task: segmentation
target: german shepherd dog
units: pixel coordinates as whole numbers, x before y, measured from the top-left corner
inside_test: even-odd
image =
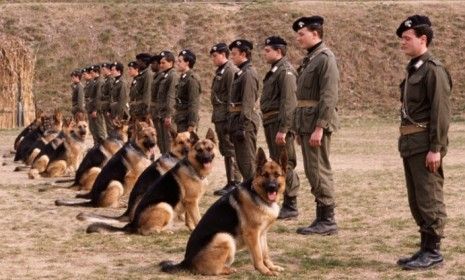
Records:
[[[70,180],[59,180],[54,183],[62,183],[73,182],[71,186],[66,186],[66,188],[72,188],[76,187],[80,191],[82,190],[87,192],[91,190],[96,178],[103,167],[108,161],[124,144],[128,139],[128,124],[126,120],[122,120],[114,119],[113,122],[114,128],[103,142],[92,147],[85,155],[76,172],[74,179]]]
[[[71,130],[75,127],[75,123],[72,117],[66,117],[63,122],[62,130],[58,134],[56,137],[46,144],[43,148],[38,148],[40,147],[34,149],[31,154],[26,161],[26,165],[31,165],[35,169],[34,165],[38,159],[45,155],[52,159],[57,154],[58,148],[62,145],[65,140],[65,135],[71,133]],[[43,172],[45,170],[39,170],[39,172]]]
[[[99,207],[118,207],[120,198],[125,194],[131,191],[135,182],[140,175],[150,163],[149,156],[152,148],[156,146],[156,133],[154,128],[150,125],[144,122],[136,122],[136,132],[134,140],[129,141],[111,158],[98,175],[92,187],[91,191],[85,194],[78,194],[76,198],[84,198],[88,201],[76,201],[56,200],[55,203],[58,206],[76,206]]]
[[[147,167],[139,177],[136,182],[133,189],[130,194],[127,209],[121,216],[108,216],[91,213],[80,213],[77,217],[78,220],[87,221],[113,221],[128,222],[132,221],[137,205],[149,187],[151,185],[159,178],[169,170],[180,160],[187,155],[191,148],[198,140],[198,136],[194,133],[186,132],[178,133],[172,129],[171,134],[173,141],[171,141],[171,151],[168,153],[161,156],[155,161]]]
[[[56,137],[57,133],[61,130],[62,124],[62,115],[60,111],[55,111],[55,115],[51,116],[46,115],[41,117],[40,124],[38,128],[25,135],[18,145],[15,156],[14,161],[21,161],[26,162],[29,157],[33,151],[37,148],[42,149],[51,140]],[[20,168],[14,171],[20,171],[23,169]]]
[[[162,271],[171,273],[181,270],[188,270],[194,273],[209,275],[231,274],[236,270],[230,267],[234,260],[236,250],[245,246],[249,251],[256,269],[265,275],[277,275],[277,271],[284,271],[281,267],[274,265],[269,256],[267,241],[267,232],[269,228],[277,218],[280,208],[278,203],[285,189],[285,175],[287,163],[287,153],[282,153],[280,157],[280,164],[273,161],[267,161],[266,156],[263,149],[259,148],[256,159],[257,165],[256,174],[252,180],[244,182],[214,203],[207,211],[191,234],[187,244],[184,260],[176,264],[171,261],[164,261],[160,263]]]
[[[44,116],[43,110],[37,109],[35,119],[26,127],[25,127],[15,139],[14,144],[14,148],[15,152],[17,150],[19,145],[26,135],[36,130],[40,127],[42,119]]]
[[[63,131],[64,133],[64,141],[50,154],[44,154],[34,162],[34,164],[29,173],[29,179],[35,179],[41,177],[56,177],[68,175],[77,168],[83,156],[85,148],[85,140],[88,130],[88,123],[82,120],[76,123],[69,128]]]
[[[140,201],[135,211],[133,220],[122,228],[115,227],[104,223],[95,223],[90,225],[87,229],[87,233],[100,232],[115,232],[136,233],[147,235],[156,232],[158,233],[166,229],[171,223],[174,217],[174,211],[179,215],[184,212],[185,216],[185,224],[190,230],[194,229],[200,219],[199,202],[205,191],[204,184],[204,179],[212,171],[212,162],[215,156],[214,149],[216,144],[213,131],[210,128],[207,133],[206,139],[198,140],[189,152],[187,156],[181,160],[171,169],[151,185]]]

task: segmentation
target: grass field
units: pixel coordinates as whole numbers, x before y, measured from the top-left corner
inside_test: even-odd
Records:
[[[287,269],[276,279],[465,279],[465,246],[463,184],[463,170],[465,162],[465,125],[461,123],[452,123],[450,138],[450,150],[444,161],[446,178],[445,195],[447,210],[449,217],[442,249],[447,263],[440,269],[421,272],[404,272],[394,264],[398,257],[416,251],[418,244],[418,232],[408,208],[401,161],[396,149],[397,126],[395,122],[377,119],[358,121],[347,118],[343,120],[343,129],[333,136],[332,163],[334,168],[338,206],[336,210],[340,231],[337,236],[325,237],[314,236],[306,237],[295,234],[296,227],[307,225],[314,217],[314,204],[307,181],[304,176],[300,158],[297,170],[302,182],[299,198],[300,217],[293,221],[279,221],[272,227],[268,238],[273,260]],[[73,197],[73,192],[66,190],[37,192],[44,182],[27,180],[25,173],[13,173],[11,159],[1,159],[8,165],[0,167],[0,206],[2,217],[0,224],[0,270],[2,279],[191,279],[202,279],[206,277],[183,274],[172,276],[161,273],[157,265],[161,260],[170,259],[178,260],[182,258],[189,232],[182,224],[175,223],[175,234],[162,234],[145,237],[136,235],[89,235],[85,233],[86,224],[75,219],[78,212],[85,211],[112,214],[121,213],[123,209],[93,209],[57,207],[52,203],[56,198]],[[237,254],[233,266],[239,271],[226,279],[266,279],[254,270],[247,252],[242,251]],[[209,178],[208,190],[201,204],[201,213],[216,199],[211,193],[224,183],[222,159],[218,157],[215,163],[215,170]],[[17,131],[1,131],[2,154],[8,151]],[[259,145],[264,147],[264,135],[260,134]],[[202,126],[201,135],[207,129]]]

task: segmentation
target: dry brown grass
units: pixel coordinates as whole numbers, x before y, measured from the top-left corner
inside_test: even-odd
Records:
[[[262,77],[266,73],[267,67],[259,55],[260,45],[267,36],[277,34],[291,42],[289,56],[296,65],[303,53],[296,48],[291,23],[301,15],[320,14],[326,18],[326,30],[325,39],[338,57],[341,75],[340,108],[342,113],[359,116],[368,114],[394,116],[398,107],[398,85],[403,75],[403,68],[407,61],[398,51],[398,41],[394,33],[400,21],[410,14],[417,13],[427,14],[431,17],[436,33],[432,50],[449,68],[454,79],[454,89],[453,98],[454,114],[460,116],[464,108],[464,77],[462,47],[465,42],[465,3],[460,1],[392,2],[364,1],[344,2],[336,1],[282,2],[262,1],[251,3],[200,4],[155,4],[144,1],[132,1],[137,3],[120,3],[116,1],[101,1],[97,3],[6,4],[0,5],[0,31],[18,36],[26,40],[37,53],[37,72],[34,88],[38,97],[38,104],[43,107],[52,100],[63,106],[69,104],[68,72],[73,68],[107,60],[120,60],[126,63],[139,51],[158,52],[167,48],[178,52],[181,48],[188,47],[198,54],[198,63],[195,67],[201,77],[204,94],[203,102],[205,111],[209,110],[208,98],[213,68],[208,57],[208,51],[212,44],[219,41],[229,41],[240,36],[255,41],[254,63]]]
[[[341,232],[335,237],[305,237],[295,234],[295,228],[306,225],[314,218],[314,202],[304,175],[300,153],[297,170],[302,182],[299,198],[300,218],[294,221],[278,222],[272,227],[268,238],[273,260],[287,269],[276,279],[465,279],[465,248],[463,184],[463,167],[465,163],[465,124],[452,123],[450,138],[450,150],[444,162],[446,175],[445,192],[448,220],[443,248],[446,263],[441,269],[421,272],[404,272],[394,264],[398,257],[415,251],[418,246],[418,232],[408,208],[401,161],[396,149],[397,123],[378,119],[368,119],[360,122],[344,118],[343,129],[333,136],[332,162],[335,173],[336,190],[338,206],[336,212]],[[45,181],[28,181],[26,173],[13,173],[12,159],[1,159],[9,165],[0,167],[0,209],[2,216],[0,223],[0,270],[4,279],[36,279],[41,278],[62,279],[205,279],[185,273],[173,277],[160,272],[157,263],[166,259],[181,260],[189,233],[182,223],[177,224],[176,233],[149,236],[127,235],[89,235],[85,233],[86,223],[76,221],[75,216],[81,211],[94,211],[107,214],[116,214],[123,210],[56,207],[52,203],[56,198],[73,197],[73,192],[66,190],[42,192],[37,191]],[[221,156],[215,159],[215,173],[209,177],[208,191],[201,204],[201,213],[217,199],[211,192],[224,184],[224,171]],[[233,266],[239,271],[228,279],[265,279],[254,270],[246,251],[240,251]],[[2,131],[0,148],[3,155],[9,148],[17,131]],[[261,129],[258,146],[266,147]],[[208,122],[209,115],[201,115],[204,123]],[[207,126],[201,128],[201,136],[206,132]]]

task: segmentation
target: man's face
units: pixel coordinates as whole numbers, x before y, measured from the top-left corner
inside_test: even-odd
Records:
[[[161,71],[165,71],[173,67],[173,62],[170,62],[168,61],[164,58],[163,57],[160,61],[160,69]]]
[[[133,67],[128,67],[128,75],[133,78],[137,76],[139,73],[138,69]]]
[[[100,75],[99,71],[98,70],[96,71],[92,71],[90,72],[93,79],[94,78],[101,76]]]
[[[106,77],[110,75],[111,74],[111,70],[110,69],[106,67],[102,67],[101,70],[101,74]]]
[[[315,31],[310,31],[308,28],[304,27],[297,31],[296,40],[300,48],[305,49],[311,48],[319,42],[319,38],[317,32]]]
[[[186,63],[184,60],[184,58],[181,54],[180,57],[179,55],[176,62],[176,66],[178,70],[178,71],[183,73],[189,70],[189,66],[187,61]]]
[[[426,47],[427,37],[424,35],[417,37],[414,30],[412,29],[408,29],[402,33],[402,36],[400,42],[401,46],[401,50],[408,56],[413,58],[418,56],[422,54],[422,52]]]
[[[121,74],[118,70],[117,71],[115,66],[114,66],[110,68],[112,69],[110,70],[112,78],[113,77],[117,77],[121,75]]]
[[[91,74],[89,73],[91,72],[84,72],[83,74],[83,78],[87,81],[92,79],[93,78]]]
[[[227,59],[225,53],[223,53],[213,52],[210,56],[214,65],[216,66],[220,66],[227,62]]]
[[[158,61],[155,61],[151,63],[151,67],[152,71],[156,73],[156,71],[157,73],[160,69]]]
[[[245,52],[241,52],[238,48],[232,48],[230,55],[230,58],[233,63],[237,66],[238,66],[247,60]]]
[[[263,56],[265,60],[268,64],[271,64],[277,61],[282,58],[281,52],[279,50],[275,50],[270,46],[265,46],[263,50]]]
[[[79,83],[80,82],[80,78],[77,76],[71,76],[71,79],[72,83]]]

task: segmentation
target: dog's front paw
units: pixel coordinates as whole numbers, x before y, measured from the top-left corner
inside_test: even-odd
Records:
[[[264,265],[261,267],[257,267],[257,270],[259,270],[261,274],[268,276],[276,276],[278,275],[277,272],[271,270],[267,267]]]
[[[284,268],[273,264],[274,263],[270,260],[266,260],[265,262],[264,260],[264,265],[265,263],[266,267],[273,271],[281,272],[284,271]]]

